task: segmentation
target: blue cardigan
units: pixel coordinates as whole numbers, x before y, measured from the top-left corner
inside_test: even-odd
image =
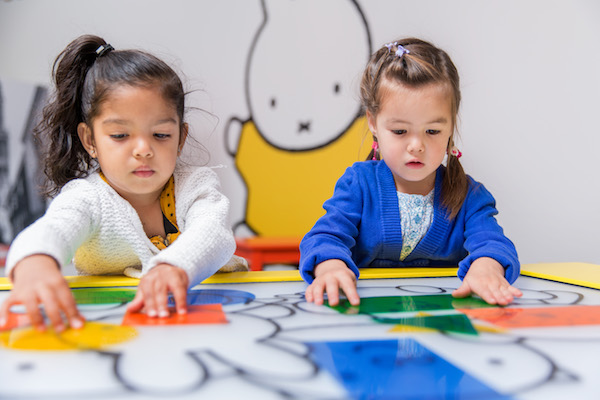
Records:
[[[383,161],[359,162],[348,168],[342,177],[337,182],[333,196],[324,203],[325,214],[304,237],[300,245],[300,271],[303,279],[309,283],[313,281],[315,267],[320,263],[329,259],[340,259],[359,277],[359,267],[415,267],[458,266],[458,276],[462,281],[474,259],[482,257],[492,257],[504,267],[506,279],[512,284],[519,276],[520,266],[515,246],[505,235],[494,217],[497,213],[493,196],[479,183],[469,177],[469,191],[457,216],[452,220],[448,220],[448,213],[441,203],[442,184],[445,167],[440,166],[436,174],[434,200],[434,214],[432,223],[428,231],[408,257],[401,261],[402,236],[398,200],[393,174]]]

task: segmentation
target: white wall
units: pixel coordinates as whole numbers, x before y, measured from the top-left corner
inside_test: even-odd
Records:
[[[600,264],[600,210],[600,184],[596,171],[600,139],[598,110],[600,102],[600,2],[593,0],[489,0],[427,0],[359,0],[368,21],[374,47],[397,37],[417,36],[430,40],[448,51],[457,65],[462,78],[461,147],[465,169],[489,188],[497,198],[500,222],[516,244],[523,263],[579,261]],[[209,148],[213,164],[229,164],[230,168],[221,171],[224,189],[236,207],[240,204],[231,161],[225,154],[222,136],[225,122],[232,116],[248,116],[243,87],[245,61],[252,38],[261,21],[259,0],[184,1],[112,0],[13,0],[0,2],[0,77],[49,84],[51,61],[69,41],[82,33],[93,33],[104,37],[117,48],[143,48],[165,59],[185,74],[190,87],[204,89],[192,97],[193,104],[212,112],[219,120],[211,120],[197,113],[189,116],[197,138]]]

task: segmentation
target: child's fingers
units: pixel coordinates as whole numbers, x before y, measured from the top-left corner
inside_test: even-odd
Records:
[[[457,289],[452,292],[452,296],[456,298],[463,298],[469,296],[471,293],[471,289],[467,282],[462,281],[464,282]]]
[[[355,280],[351,278],[341,278],[340,281],[340,288],[344,293],[351,305],[356,306],[360,304],[360,298],[357,291],[356,286]]]
[[[509,290],[511,294],[515,297],[522,297],[523,293],[517,288],[513,286],[509,286]]]
[[[320,280],[315,280],[311,285],[312,289],[312,293],[313,301],[315,305],[322,305],[323,303],[323,295],[325,288],[323,282]]]
[[[44,319],[40,310],[39,306],[39,302],[37,297],[32,296],[23,300],[22,303],[26,310],[26,312],[30,320],[31,325],[36,329],[40,331],[44,331],[45,329]]]
[[[70,290],[61,290],[57,295],[61,310],[63,311],[71,328],[78,329],[83,328],[84,317],[80,314],[76,303],[73,295]]]
[[[172,289],[172,293],[176,308],[178,314],[187,314],[187,286],[179,285],[175,285]]]
[[[8,316],[10,311],[10,307],[14,304],[14,302],[11,297],[13,296],[10,296],[6,299],[4,300],[0,306],[0,328],[5,326],[8,320]]]
[[[138,290],[143,290],[144,303],[144,307],[148,316],[153,318],[157,316],[158,314],[154,295],[154,291],[150,285],[145,285],[144,289],[140,287]]]
[[[154,292],[154,299],[157,311],[158,318],[164,318],[169,316],[168,305],[168,288],[167,286],[157,282],[157,286]]]
[[[133,300],[131,301],[127,307],[127,311],[130,312],[138,312],[143,308],[144,304],[144,298],[142,290],[138,290],[135,295]]]
[[[328,279],[326,283],[326,291],[329,305],[336,306],[339,302],[339,290],[340,288],[337,280],[333,279]]]
[[[313,302],[314,300],[313,292],[312,291],[313,285],[309,285],[306,290],[305,293],[305,300],[308,302]],[[1,315],[0,313],[0,317],[1,319]]]
[[[0,306],[0,328],[4,327],[7,324],[10,311],[10,309],[14,304],[18,304],[18,302],[11,294]]]
[[[42,288],[38,293],[38,295],[42,305],[44,306],[44,310],[49,322],[54,328],[56,332],[62,332],[65,328],[63,318],[61,313],[60,304],[58,300],[53,292],[47,288]]]

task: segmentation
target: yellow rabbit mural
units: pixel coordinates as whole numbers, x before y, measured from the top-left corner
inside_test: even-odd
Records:
[[[332,195],[336,181],[353,162],[365,160],[371,148],[371,138],[357,98],[360,74],[371,52],[371,41],[367,22],[357,2],[348,0],[334,0],[324,3],[317,0],[292,0],[276,1],[262,0],[262,7],[264,19],[254,39],[246,65],[245,88],[250,117],[246,119],[231,117],[225,130],[226,145],[246,186],[246,207],[243,220],[235,224],[236,235],[283,236],[300,236],[307,232],[323,213],[322,203]]]

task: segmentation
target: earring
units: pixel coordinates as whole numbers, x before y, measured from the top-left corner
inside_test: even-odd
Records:
[[[96,151],[94,150],[92,150],[90,154],[90,155],[92,158],[96,158]]]

